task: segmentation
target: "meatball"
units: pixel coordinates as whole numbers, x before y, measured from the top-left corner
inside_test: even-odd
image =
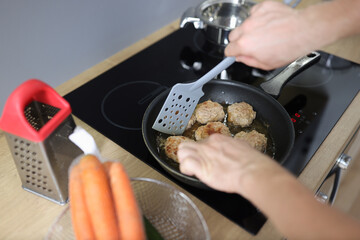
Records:
[[[264,134],[258,132],[255,130],[251,130],[253,131],[247,132],[241,131],[234,136],[234,138],[239,139],[241,139],[247,142],[253,147],[259,151],[264,152],[266,152],[265,151],[267,144],[267,139]]]
[[[231,134],[229,128],[222,123],[220,122],[210,122],[203,126],[200,126],[195,132],[195,139],[198,141],[206,138],[210,136],[211,134],[218,133],[226,135],[231,136]]]
[[[183,142],[195,141],[191,139],[183,136],[171,136],[167,138],[165,142],[165,154],[171,159],[177,162],[178,162],[177,153],[179,144]]]
[[[219,103],[208,100],[197,105],[195,112],[196,119],[199,123],[204,124],[211,122],[221,121],[225,118],[225,113],[223,107]]]
[[[228,113],[228,119],[227,117],[228,122],[234,124],[234,125],[238,125],[242,127],[246,127],[250,125],[252,123],[256,116],[256,112],[254,111],[252,106],[245,102],[241,102],[239,103],[235,103],[229,106],[227,111]]]
[[[195,123],[197,121],[196,118],[195,114],[192,114],[192,115],[186,127],[186,130],[190,129]]]

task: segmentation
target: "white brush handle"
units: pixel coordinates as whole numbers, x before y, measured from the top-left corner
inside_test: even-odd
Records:
[[[104,160],[101,156],[95,141],[94,139],[86,130],[79,126],[78,127],[77,125],[72,134],[69,135],[69,139],[76,145],[85,153],[83,154],[90,154],[94,155],[103,162]]]
[[[203,86],[205,84],[211,80],[216,76],[221,73],[224,69],[226,69],[232,64],[235,62],[235,57],[227,57],[224,59],[212,69],[207,73],[195,82],[195,84],[191,87],[191,91]]]

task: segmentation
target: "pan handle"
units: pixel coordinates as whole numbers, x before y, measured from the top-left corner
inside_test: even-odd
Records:
[[[275,76],[271,79],[261,84],[260,87],[266,92],[276,98],[280,95],[281,90],[285,84],[286,83],[298,74],[311,66],[316,63],[320,60],[320,53],[316,52],[311,52],[311,53],[305,56],[299,58],[293,62],[288,65],[288,66]]]

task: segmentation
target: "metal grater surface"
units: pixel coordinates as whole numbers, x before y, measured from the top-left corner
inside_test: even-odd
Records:
[[[68,199],[68,169],[73,159],[83,152],[67,138],[73,131],[76,125],[71,115],[63,122],[62,122],[46,140],[42,142],[33,142],[18,136],[10,134],[6,134],[7,141],[9,146],[24,189],[35,194],[62,205],[66,203]],[[38,113],[28,116],[39,116],[30,119],[44,120],[44,116],[55,116],[48,113],[44,114]],[[44,126],[40,124],[35,124],[37,127]],[[37,121],[34,121],[30,124],[32,125]]]
[[[71,162],[77,157],[83,153],[77,146],[70,141],[69,136],[74,130],[76,125],[71,115],[71,106],[55,90],[45,83],[36,79],[30,79],[16,88],[7,101],[4,112],[0,119],[0,127],[5,133],[7,141],[24,189],[37,195],[62,205],[68,201],[68,172]]]
[[[49,172],[49,167],[47,161],[41,153],[42,147],[40,143],[34,143],[23,138],[11,135],[7,135],[7,140],[12,150],[13,157],[19,173],[22,182],[23,188],[34,193],[40,193],[49,197],[49,198],[58,199],[57,194],[58,195],[53,178],[51,176],[51,172]]]
[[[29,105],[28,104],[24,110],[24,113],[27,120],[33,128],[37,131],[39,131],[49,120],[53,118],[60,109],[50,105],[36,101],[32,101]]]

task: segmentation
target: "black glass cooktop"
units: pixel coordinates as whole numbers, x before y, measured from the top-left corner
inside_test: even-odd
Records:
[[[223,48],[212,44],[206,40],[201,31],[189,27],[185,29],[180,29],[97,77],[64,97],[71,105],[73,114],[135,156],[179,185],[229,219],[251,233],[256,234],[266,221],[265,217],[250,203],[241,196],[219,192],[199,189],[182,183],[175,179],[164,170],[151,155],[146,147],[142,137],[141,124],[143,115],[149,103],[160,93],[177,83],[197,79],[218,63],[223,57]],[[278,100],[285,108],[293,120],[296,133],[295,146],[289,158],[297,161],[285,161],[284,166],[296,175],[300,173],[346,109],[360,88],[360,66],[332,55],[321,53],[322,57],[320,62],[298,75],[285,86]],[[280,69],[266,72],[251,68],[240,63],[236,63],[217,77],[224,79],[230,79],[254,85],[269,78]]]

